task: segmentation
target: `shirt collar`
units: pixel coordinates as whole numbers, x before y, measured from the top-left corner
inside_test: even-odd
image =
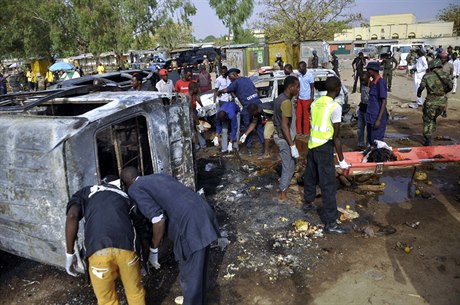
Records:
[[[375,79],[374,79],[373,83],[376,84],[377,84],[377,83],[381,78],[380,74],[379,73]]]

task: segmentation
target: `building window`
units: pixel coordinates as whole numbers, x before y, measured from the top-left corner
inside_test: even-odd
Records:
[[[375,34],[372,34],[371,36],[371,40],[377,40],[378,38],[379,37]]]
[[[392,39],[399,39],[399,35],[397,33],[393,33],[392,35]]]
[[[360,35],[356,35],[356,40],[362,40],[362,36]]]
[[[408,35],[409,40],[410,39],[412,39],[416,38],[416,36],[414,32],[410,32]]]

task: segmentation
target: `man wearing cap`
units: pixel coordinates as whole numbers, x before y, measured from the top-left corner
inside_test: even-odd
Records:
[[[452,84],[450,76],[442,70],[442,62],[438,59],[432,60],[429,65],[429,71],[424,76],[421,81],[419,88],[416,95],[421,98],[422,91],[426,88],[427,90],[427,94],[423,108],[423,124],[424,146],[431,146],[431,138],[433,133],[436,129],[436,120],[439,115],[443,114],[447,106],[447,98],[446,94],[452,90]]]
[[[174,87],[173,84],[172,80],[168,79],[168,71],[165,69],[160,69],[159,74],[161,79],[156,83],[156,89],[160,92],[168,94],[169,98],[170,97],[172,96],[173,88]]]
[[[66,236],[66,272],[72,276],[76,276],[76,269],[77,260],[74,248],[80,220],[84,219],[84,259],[87,259],[87,269],[98,304],[119,304],[115,284],[115,280],[120,277],[126,294],[126,298],[129,305],[145,305],[145,292],[141,282],[140,238],[149,240],[148,234],[145,229],[143,219],[140,215],[136,214],[135,207],[129,199],[127,194],[120,189],[120,181],[116,176],[110,175],[105,178],[100,185],[87,186],[76,192],[67,203],[65,232]]]
[[[421,49],[417,49],[415,54],[419,55],[415,65],[408,66],[410,70],[414,70],[414,82],[416,94],[418,94],[418,90],[420,83],[428,68],[428,64],[424,53]],[[421,106],[423,105],[423,101],[422,97],[417,97],[417,106]]]
[[[366,114],[367,138],[368,145],[374,145],[374,141],[377,140],[383,141],[388,117],[386,106],[387,104],[387,87],[385,81],[381,77],[379,73],[380,67],[380,62],[369,62],[366,68],[372,80],[370,88],[368,103]]]
[[[235,94],[237,98],[237,102],[241,103],[243,107],[241,114],[245,128],[247,129],[252,122],[252,118],[248,111],[248,107],[250,103],[258,105],[262,103],[259,98],[257,92],[256,88],[253,82],[248,78],[239,76],[240,70],[235,68],[231,68],[233,69],[228,70],[228,76],[231,82],[231,84],[226,88],[218,91],[217,93],[220,97],[220,95],[226,93],[231,93]],[[264,131],[261,122],[258,122],[256,129],[257,135],[262,146],[264,145]],[[252,132],[247,137],[246,142],[246,146],[248,150],[248,154],[251,154],[252,140]]]

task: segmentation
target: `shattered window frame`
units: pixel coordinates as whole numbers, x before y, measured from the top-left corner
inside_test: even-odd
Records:
[[[110,174],[120,176],[121,169],[127,166],[133,166],[139,169],[141,175],[148,175],[154,172],[153,164],[151,136],[149,132],[151,126],[148,116],[142,113],[136,113],[111,122],[95,130],[94,136],[96,155],[96,167],[99,180]],[[110,154],[112,165],[104,164]],[[103,142],[102,137],[110,138],[103,145],[99,145]],[[104,149],[108,148],[107,157],[103,157]],[[136,126],[129,128],[133,122]],[[140,118],[144,121],[139,122]],[[134,156],[131,152],[135,152]],[[134,144],[134,151],[132,149]]]

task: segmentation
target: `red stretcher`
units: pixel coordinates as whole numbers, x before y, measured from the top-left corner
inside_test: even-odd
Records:
[[[455,145],[441,146],[426,146],[402,148],[393,148],[393,153],[397,156],[397,161],[379,162],[381,163],[372,162],[362,163],[364,156],[361,152],[343,152],[346,162],[352,166],[347,170],[343,171],[343,175],[351,175],[370,174],[374,173],[381,174],[385,169],[411,167],[425,163],[438,162],[460,162],[460,144]]]

